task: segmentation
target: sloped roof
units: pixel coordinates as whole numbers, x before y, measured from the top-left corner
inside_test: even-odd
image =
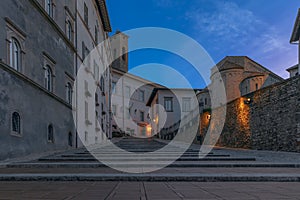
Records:
[[[298,68],[298,64],[295,65],[287,69],[285,69],[289,72],[290,71]]]
[[[101,20],[103,24],[104,31],[109,32],[113,31],[112,30],[110,22],[109,15],[107,10],[106,1],[104,0],[95,0],[100,14]]]
[[[299,8],[298,13],[294,26],[292,34],[290,41],[290,43],[295,43],[299,42],[300,34],[300,10]]]
[[[253,60],[247,56],[227,56],[217,64],[219,71],[236,68],[236,69],[240,68],[244,68],[244,66],[246,66],[247,61],[252,63],[256,66],[262,69],[280,80],[284,80],[284,79],[273,72],[260,64]],[[226,67],[225,63],[229,63],[231,64],[231,68]]]

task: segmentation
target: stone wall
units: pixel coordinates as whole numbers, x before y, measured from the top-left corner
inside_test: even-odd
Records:
[[[253,101],[250,105],[251,107],[251,121],[250,125],[252,134],[251,139],[251,145],[253,149],[275,150],[286,151],[296,151],[300,152],[300,146],[298,141],[300,138],[300,130],[299,126],[300,122],[300,77],[298,76],[287,80],[279,84],[276,84],[251,94]]]
[[[227,108],[227,113],[225,125],[222,133],[217,144],[219,146],[242,148],[249,148],[261,150],[290,151],[296,151],[300,152],[300,77],[298,76],[262,89],[235,100],[228,103]],[[200,123],[206,126],[201,127],[202,130],[207,128],[208,124],[204,122]],[[202,120],[206,120],[205,116]]]

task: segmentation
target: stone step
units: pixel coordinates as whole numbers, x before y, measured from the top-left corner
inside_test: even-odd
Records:
[[[92,174],[81,173],[69,174],[29,174],[26,173],[22,174],[0,174],[0,181],[145,181],[149,182],[156,181],[170,181],[203,182],[267,182],[300,182],[300,175],[296,173],[287,174],[285,173],[265,173],[261,174],[241,173],[231,173],[221,174],[223,173],[215,174],[201,174],[197,173],[193,174],[192,173],[186,174],[178,174],[174,173],[170,174],[126,174],[122,173],[116,174],[98,174],[100,173]]]
[[[300,168],[300,164],[286,163],[252,163],[254,162],[246,163],[234,163],[230,162],[226,163],[210,163],[212,162],[206,163],[180,163],[176,162],[167,166],[166,168],[271,168]],[[30,163],[19,163],[7,164],[6,167],[9,168],[65,168],[98,168],[102,167],[107,168],[107,166],[103,164],[98,162],[72,163],[68,162],[52,163],[32,162]],[[149,164],[143,165],[145,164],[132,165],[116,164],[113,166],[122,167],[134,168],[149,167],[159,167],[159,165],[155,164]]]
[[[64,154],[59,156],[64,157],[70,157],[79,158],[86,157],[90,158],[95,156],[88,154]],[[132,157],[126,154],[118,154],[114,155],[108,154],[98,154],[102,157],[113,157],[117,156],[122,158],[130,157]],[[230,155],[226,154],[211,154],[205,155],[201,154],[200,156],[211,157],[230,157]],[[199,154],[183,154],[181,157],[185,158],[186,157],[199,157]],[[160,155],[155,155],[155,157],[169,157],[173,155],[168,154],[162,154]],[[145,157],[153,157],[153,155],[142,155]],[[97,155],[96,153],[95,155]]]
[[[211,158],[180,158],[176,160],[179,161],[254,161],[257,159],[253,158],[243,158],[223,157],[213,157]],[[42,158],[38,159],[38,161],[57,162],[72,161],[76,162],[87,161],[97,161],[99,160],[93,157],[88,158],[88,157],[77,158],[73,157],[63,157],[65,158],[59,157],[51,157],[49,158]],[[159,161],[167,161],[171,160],[171,162],[174,158],[171,157],[167,158],[143,158],[139,159],[135,157],[121,158],[108,158],[104,159],[102,156],[101,160],[102,159],[106,161],[122,161],[127,162],[140,160],[138,161],[154,161],[152,162]]]

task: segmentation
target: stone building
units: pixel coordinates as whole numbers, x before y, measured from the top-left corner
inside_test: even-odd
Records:
[[[0,8],[0,61],[0,138],[1,144],[0,159],[4,159],[32,154],[58,150],[63,150],[76,147],[78,143],[72,114],[73,90],[76,73],[83,55],[81,43],[83,39],[90,49],[94,46],[84,40],[92,40],[83,35],[88,25],[81,23],[82,19],[89,21],[89,25],[97,27],[97,36],[93,40],[98,42],[107,38],[107,33],[110,27],[104,0],[67,1],[51,0],[21,0],[19,1],[0,1]]]
[[[112,112],[113,116],[112,123],[112,131],[116,134],[125,132],[129,135],[137,137],[149,137],[151,133],[151,121],[149,113],[149,108],[145,105],[150,96],[153,89],[159,87],[163,87],[163,86],[144,79],[128,72],[128,36],[118,30],[110,39],[112,48],[113,59],[114,59],[112,66]]]
[[[250,93],[278,82],[283,81],[283,78],[280,77],[266,68],[246,56],[227,56],[222,60],[214,67],[211,70],[211,82],[219,82],[224,84],[226,92],[228,102]],[[219,73],[216,73],[218,69]],[[222,76],[219,78],[219,74]]]
[[[290,77],[291,78],[295,76],[299,75],[299,67],[298,66],[300,65],[297,64],[287,69],[288,73],[289,71]]]
[[[166,88],[154,88],[150,97],[146,105],[150,107],[150,116],[151,120],[152,134],[154,135],[159,134],[157,135],[161,138],[171,137],[167,139],[171,139],[174,135],[170,136],[168,132],[173,132],[179,128],[180,123],[184,122],[181,120],[189,116],[190,117],[192,112],[195,111],[195,115],[194,116],[199,115],[199,110],[195,110],[198,104],[198,100],[195,94],[202,90],[195,89],[175,88],[170,89]]]
[[[110,108],[110,98],[111,76],[111,69],[104,70],[104,66],[112,62],[110,43],[108,32],[111,32],[111,27],[105,0],[76,0],[76,6],[77,10],[76,15],[76,45],[77,49],[76,56],[76,70],[79,76],[80,67],[86,67],[86,69],[82,71],[88,79],[83,83],[88,91],[85,91],[85,94],[89,93],[84,100],[77,101],[78,107],[80,107],[80,103],[84,103],[83,101],[92,103],[95,105],[84,105],[85,109],[84,113],[89,113],[89,117],[85,116],[85,124],[83,129],[77,127],[80,131],[78,130],[79,137],[76,138],[77,146],[88,145],[98,143],[111,137]],[[91,91],[91,87],[95,85],[95,91]],[[76,120],[80,122],[80,117],[76,116]],[[99,133],[101,129],[104,134]],[[77,115],[81,112],[78,109]]]

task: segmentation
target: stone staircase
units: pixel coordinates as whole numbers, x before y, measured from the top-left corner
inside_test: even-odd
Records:
[[[3,181],[106,181],[300,181],[300,154],[294,154],[290,153],[286,156],[278,152],[263,152],[214,148],[210,153],[206,154],[199,152],[200,145],[192,145],[180,156],[176,155],[181,151],[180,146],[173,146],[167,150],[162,150],[165,146],[167,142],[154,139],[146,139],[124,138],[114,144],[132,154],[118,152],[113,146],[108,146],[101,148],[94,148],[91,153],[83,148],[52,155],[25,162],[18,162],[10,163],[0,169],[0,180]],[[101,162],[92,155],[101,156]],[[110,163],[111,168],[105,164]],[[119,172],[117,169],[125,169]],[[155,172],[151,169],[158,169]],[[151,154],[156,151],[155,155]]]

